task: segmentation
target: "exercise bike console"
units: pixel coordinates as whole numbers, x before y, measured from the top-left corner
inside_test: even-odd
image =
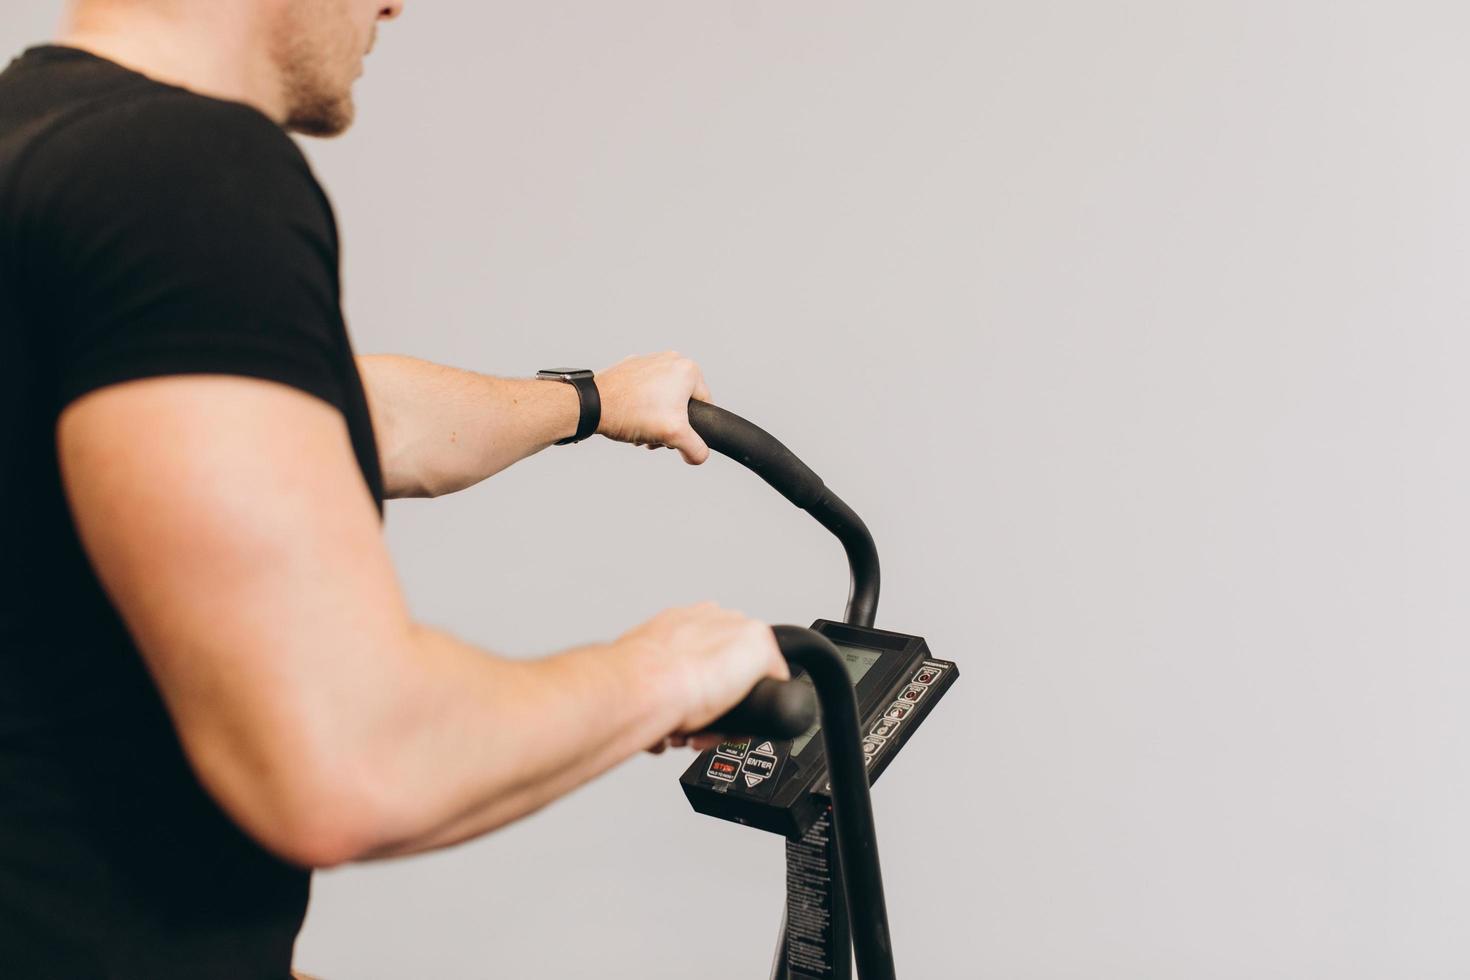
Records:
[[[831,793],[824,742],[818,721],[793,739],[733,738],[700,755],[681,778],[682,789],[696,811],[796,839],[804,835],[827,809]],[[855,688],[869,784],[875,782],[959,675],[954,663],[931,657],[924,638],[818,619],[811,628],[831,640],[841,654]],[[810,685],[810,680],[798,672],[797,679]]]

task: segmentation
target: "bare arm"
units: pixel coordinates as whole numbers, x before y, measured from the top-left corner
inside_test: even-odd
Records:
[[[503,379],[396,355],[371,355],[357,358],[372,413],[387,494],[391,497],[437,496],[466,488],[575,432],[578,417],[578,393],[569,385],[522,379]]]
[[[739,699],[761,675],[785,673],[768,630],[739,615],[710,606],[671,611],[617,640],[530,662],[497,658],[413,622],[406,609],[340,414],[309,395],[265,381],[214,376],[160,378],[113,386],[85,396],[66,410],[57,429],[65,484],[84,544],[147,662],[200,780],[235,820],[265,846],[299,864],[321,866],[436,847],[479,834],[524,815],[671,733],[697,730]]]
[[[572,386],[555,382],[499,378],[396,355],[370,355],[357,358],[373,418],[387,493],[391,497],[433,497],[464,489],[576,432],[580,402]],[[710,394],[695,363],[674,352],[629,358],[596,376],[604,412],[597,433],[619,441],[677,448],[691,464],[703,462],[709,451],[688,425],[687,402],[692,397],[708,400]]]

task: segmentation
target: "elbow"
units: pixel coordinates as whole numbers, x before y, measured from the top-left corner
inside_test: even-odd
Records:
[[[351,770],[345,767],[326,774],[321,767],[307,766],[299,757],[272,769],[275,776],[266,779],[239,770],[203,767],[204,784],[237,826],[260,846],[282,860],[302,868],[327,869],[365,859],[384,847],[389,818],[377,795],[369,791],[367,781],[343,775]]]
[[[390,499],[426,499],[438,497],[462,488],[449,472],[441,473],[430,466],[419,465],[421,461],[414,460],[409,452],[398,452],[390,455],[380,451],[385,483],[385,495]]]
[[[339,785],[327,793],[318,788],[298,803],[293,813],[279,823],[274,845],[266,845],[283,859],[305,868],[324,870],[346,864],[402,855],[406,844],[419,836],[431,822],[419,808],[398,805],[392,796],[385,796],[381,782],[350,786]]]
[[[377,844],[369,831],[360,826],[362,814],[346,810],[324,809],[314,813],[279,822],[268,830],[253,834],[264,847],[283,860],[306,869],[324,870],[355,862],[371,854]]]

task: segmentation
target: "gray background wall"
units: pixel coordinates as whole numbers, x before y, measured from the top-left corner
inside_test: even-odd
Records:
[[[718,400],[784,437],[869,519],[886,560],[881,626],[923,633],[965,678],[875,793],[897,952],[907,977],[1421,978],[1470,976],[1470,721],[1465,329],[1470,303],[1470,9],[1460,2],[918,2],[722,0],[416,4],[384,32],[360,87],[361,123],[346,139],[308,149],[341,214],[348,311],[358,344],[513,375],[561,361],[603,366],[627,353],[674,346],[702,360]],[[321,874],[299,952],[300,966],[337,980],[399,977],[764,977],[782,891],[779,841],[689,813],[675,782],[685,758],[641,758],[521,824],[450,853]],[[839,614],[845,589],[841,556],[817,528],[725,460],[703,468],[601,442],[549,453],[453,500],[392,505],[387,532],[417,613],[493,649],[526,656],[615,633],[663,606],[711,597],[779,622]],[[58,3],[8,0],[0,48],[48,34]]]

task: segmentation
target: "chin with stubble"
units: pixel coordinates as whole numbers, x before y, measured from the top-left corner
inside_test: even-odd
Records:
[[[286,5],[273,39],[273,59],[280,74],[287,107],[286,130],[315,137],[332,137],[345,133],[356,116],[351,87],[362,71],[363,59],[374,39],[375,29],[364,38],[350,16],[345,0],[294,0]]]

